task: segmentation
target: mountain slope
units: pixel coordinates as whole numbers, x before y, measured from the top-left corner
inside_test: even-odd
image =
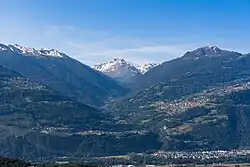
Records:
[[[22,75],[45,84],[58,91],[70,97],[89,104],[100,105],[109,98],[114,97],[120,96],[128,91],[121,86],[117,82],[105,75],[97,72],[93,70],[89,67],[69,57],[68,56],[53,49],[42,49],[38,50],[30,48],[26,48],[18,45],[10,45],[8,46],[1,44],[0,57],[0,64],[8,68],[18,72]]]
[[[218,70],[218,72],[221,72],[222,65],[223,61],[228,61],[228,63],[230,59],[238,58],[238,57],[242,56],[242,54],[235,52],[230,51],[222,50],[215,46],[208,46],[206,47],[202,47],[190,52],[190,51],[184,54],[184,56],[179,58],[168,61],[154,68],[144,75],[136,80],[134,83],[135,83],[137,88],[145,88],[158,83],[163,82],[172,81],[180,77],[184,77],[193,73],[202,72],[202,71],[207,72],[215,70]],[[213,66],[215,66],[219,66],[214,69],[213,70]],[[215,62],[217,63],[214,65],[212,64]]]
[[[249,128],[249,110],[250,103],[249,99],[250,67],[250,59],[249,54],[244,55],[236,52],[226,51],[214,46],[207,46],[187,53],[182,57],[166,62],[151,70],[141,77],[137,85],[138,91],[119,101],[111,103],[108,107],[111,113],[128,123],[137,123],[142,127],[153,130],[161,136],[160,139],[164,144],[163,149],[170,150],[204,150],[223,149],[248,148],[249,138],[247,129]]]
[[[161,144],[157,140],[157,135],[146,131],[136,130],[135,125],[128,125],[120,124],[110,116],[97,109],[81,103],[73,101],[67,97],[51,89],[47,86],[31,80],[13,71],[0,66],[0,145],[1,149],[0,156],[19,158],[27,160],[37,160],[41,161],[46,160],[58,159],[63,156],[76,159],[85,156],[99,156],[123,154],[131,152],[139,152],[159,148]],[[130,145],[133,140],[134,145]],[[152,141],[155,143],[150,143]]]

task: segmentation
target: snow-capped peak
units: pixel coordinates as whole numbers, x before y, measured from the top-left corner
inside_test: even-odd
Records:
[[[203,49],[212,51],[212,52],[216,53],[220,51],[221,51],[221,49],[214,45],[209,45],[211,46],[204,47]]]
[[[224,52],[226,51],[222,50],[216,46],[214,45],[209,45],[211,46],[207,46],[196,49],[195,50],[186,52],[184,56],[185,57],[197,59],[203,56],[215,56],[220,55]]]
[[[106,73],[118,70],[122,68],[127,68],[134,72],[135,73],[140,73],[140,72],[133,64],[128,62],[121,58],[114,58],[114,59],[108,62],[104,62],[98,65],[96,65],[93,67],[94,69],[102,72],[106,72]]]
[[[134,78],[136,76],[141,75],[141,73],[139,69],[132,63],[130,63],[125,60],[121,58],[114,58],[114,59],[108,62],[104,62],[98,65],[95,65],[93,68],[98,71],[102,72],[111,77],[125,83],[129,83],[133,77]]]
[[[104,62],[98,65],[96,65],[93,67],[94,69],[102,72],[107,73],[114,71],[117,71],[121,69],[126,68],[130,70],[131,72],[139,74],[143,74],[145,73],[159,64],[155,63],[150,63],[143,65],[138,65],[128,62],[125,60],[121,58],[114,58],[114,59],[108,62]]]
[[[45,48],[39,49],[25,47],[17,44],[13,44],[15,45],[10,45],[6,46],[7,48],[8,46],[11,51],[17,52],[24,55],[42,56],[46,56],[59,57],[63,57],[63,55],[58,51],[54,49],[43,49]]]
[[[215,45],[209,45],[208,48],[213,49],[213,50],[219,48]]]

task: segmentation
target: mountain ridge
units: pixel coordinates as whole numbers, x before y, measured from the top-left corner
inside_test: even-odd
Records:
[[[66,54],[61,53],[55,49],[46,49],[44,48],[38,49],[25,47],[17,44],[12,45],[10,44],[7,46],[13,51],[15,51],[21,54],[28,55],[42,56],[46,56],[61,57],[61,58]]]

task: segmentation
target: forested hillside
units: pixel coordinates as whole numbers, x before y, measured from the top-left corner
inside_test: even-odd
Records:
[[[162,149],[167,150],[210,150],[225,149],[248,148],[249,142],[248,132],[249,106],[250,60],[249,55],[235,52],[222,50],[214,46],[210,46],[188,52],[182,57],[164,63],[148,72],[137,82],[136,91],[126,98],[111,103],[106,107],[111,113],[128,123],[137,123],[142,127],[152,130],[160,135],[160,140],[164,143]]]
[[[105,113],[101,110],[91,107],[85,104],[74,101],[67,97],[51,89],[47,86],[31,80],[15,72],[0,66],[0,123],[0,152],[2,156],[9,157],[20,158],[28,160],[42,160],[43,158],[52,159],[62,156],[70,157],[95,156],[99,156],[121,154],[125,154],[131,152],[141,152],[152,149],[160,148],[161,144],[157,140],[157,135],[147,131],[143,131],[139,129],[135,129],[133,124],[127,125],[121,124],[112,118],[109,114]]]

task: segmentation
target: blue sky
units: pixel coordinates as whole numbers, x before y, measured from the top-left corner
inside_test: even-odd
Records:
[[[198,47],[214,44],[224,49],[234,50],[245,53],[250,51],[250,0],[1,0],[0,11],[1,16],[0,37],[0,42],[7,44],[11,43],[15,43],[30,47],[41,48],[55,48],[87,64],[91,65],[117,57],[121,57],[138,64],[150,62],[161,62],[178,57],[188,50],[192,50]]]

